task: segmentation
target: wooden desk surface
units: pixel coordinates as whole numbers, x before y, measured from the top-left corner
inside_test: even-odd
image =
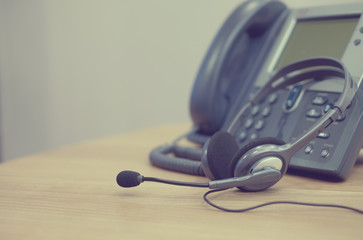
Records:
[[[146,176],[154,176],[186,181],[208,181],[204,178],[170,172],[150,166],[147,155],[153,147],[167,142],[185,131],[188,127],[184,125],[170,125],[82,143],[56,150],[6,162],[0,165],[0,239],[8,240],[15,239],[172,239],[320,239],[363,239],[363,215],[344,210],[287,205],[275,205],[245,213],[226,213],[215,209],[203,202],[202,196],[206,189],[171,186],[154,183],[145,183],[133,189],[122,189],[115,183],[115,178],[119,171],[127,169],[136,170]],[[214,200],[221,204],[232,207],[243,207],[273,200],[295,200],[313,202],[344,204],[363,209],[363,164],[357,164],[348,181],[340,183],[327,182],[288,175],[272,188],[266,191],[257,193],[243,193],[236,190],[231,190],[213,196]]]

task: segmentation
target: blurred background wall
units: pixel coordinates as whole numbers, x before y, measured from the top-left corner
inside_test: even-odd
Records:
[[[211,41],[225,19],[242,0],[53,0],[0,0],[0,152],[0,159],[3,161],[85,140],[168,123],[190,123],[189,110],[189,97],[197,71]],[[299,7],[341,3],[347,3],[343,0],[308,0],[304,1],[286,0],[285,3],[291,7]]]

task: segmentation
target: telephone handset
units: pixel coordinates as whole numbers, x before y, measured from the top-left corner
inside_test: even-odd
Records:
[[[358,88],[357,93],[350,106],[335,122],[291,158],[289,165],[289,171],[337,179],[346,179],[353,167],[363,143],[363,90],[362,79],[363,45],[360,41],[363,37],[363,4],[295,9],[289,9],[280,1],[244,1],[231,15],[223,25],[209,49],[197,75],[190,100],[190,108],[194,129],[185,136],[191,141],[204,145],[213,133],[219,130],[228,130],[240,147],[249,146],[257,139],[264,137],[278,138],[285,142],[293,141],[304,132],[304,130],[332,108],[337,100],[342,86],[334,77],[328,76],[329,81],[323,81],[313,85],[304,83],[272,93],[264,101],[255,105],[243,119],[238,128],[231,128],[234,122],[239,121],[236,117],[250,99],[252,93],[260,90],[276,71],[284,66],[306,58],[322,57],[330,57],[342,62],[346,66]],[[161,168],[192,174],[205,175],[201,169],[202,149],[181,147],[176,144],[155,148],[150,154],[151,163]],[[316,76],[318,81],[322,76]],[[172,158],[169,153],[176,155]]]
[[[253,67],[262,63],[261,56],[265,55],[274,39],[276,34],[287,15],[288,10],[285,5],[280,2],[274,1],[263,2],[257,1],[247,1],[236,8],[220,29],[210,47],[198,72],[191,95],[190,108],[191,117],[195,126],[199,126],[197,132],[202,135],[210,135],[221,129],[227,117],[230,113],[231,107],[241,93],[241,89],[246,89],[251,83],[251,78],[253,78]]]

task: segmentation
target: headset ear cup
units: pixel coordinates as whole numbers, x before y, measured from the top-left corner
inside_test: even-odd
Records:
[[[237,162],[241,159],[243,155],[253,148],[254,148],[260,145],[271,144],[278,145],[282,145],[286,144],[286,142],[278,138],[270,137],[264,137],[266,138],[261,138],[249,143],[240,149],[239,150],[233,157],[229,165],[228,170],[229,177],[234,177],[234,173]],[[245,165],[243,166],[247,166],[251,164],[247,162],[243,164]]]
[[[228,171],[230,163],[234,156],[237,152],[239,148],[238,144],[234,137],[230,134],[224,131],[219,131],[212,136],[209,141],[207,148],[206,159],[202,161],[202,167],[204,172],[206,176],[213,180],[217,180],[221,179],[228,178]]]

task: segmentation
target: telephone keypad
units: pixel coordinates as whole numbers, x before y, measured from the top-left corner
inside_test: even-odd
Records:
[[[330,137],[333,133],[335,137],[341,135],[346,123],[346,116],[350,111],[348,108],[345,113],[341,114],[335,123],[331,124],[324,132],[322,132],[303,149],[297,152],[291,162],[292,165],[300,166],[305,165],[307,161],[320,162],[328,162],[333,156],[338,143],[338,139],[334,137]],[[295,130],[291,135],[295,137],[298,136],[315,122],[319,118],[334,107],[334,103],[337,99],[338,93],[326,93],[309,91],[305,94],[303,104],[297,108],[306,109],[305,110],[305,118],[302,118],[296,115],[297,122]],[[301,110],[297,109],[296,113]]]
[[[301,101],[297,103],[296,109],[290,111],[286,111],[286,103],[291,91],[287,90],[282,90],[268,96],[263,102],[258,105],[252,107],[249,114],[245,117],[244,124],[235,135],[241,147],[261,137],[276,137],[288,142],[299,136],[311,126],[325,113],[331,109],[339,94],[335,93],[325,93],[310,91],[305,91]],[[337,143],[336,138],[331,137],[332,133],[339,135],[344,127],[346,116],[349,112],[349,108],[346,113],[342,114],[335,123],[328,127],[325,131],[321,133],[301,150],[296,153],[290,163],[291,166],[303,164],[307,164],[306,161],[312,161],[317,163],[329,161],[333,156]]]
[[[282,107],[282,100],[278,101],[279,98],[277,93],[273,93],[267,97],[265,101],[258,105],[253,106],[250,111],[249,115],[244,119],[246,119],[242,128],[238,132],[236,136],[238,141],[241,145],[246,145],[249,141],[253,141],[263,136],[266,136],[266,131],[268,131],[267,127],[269,127],[269,120],[274,114],[278,112],[273,110],[277,105]]]

